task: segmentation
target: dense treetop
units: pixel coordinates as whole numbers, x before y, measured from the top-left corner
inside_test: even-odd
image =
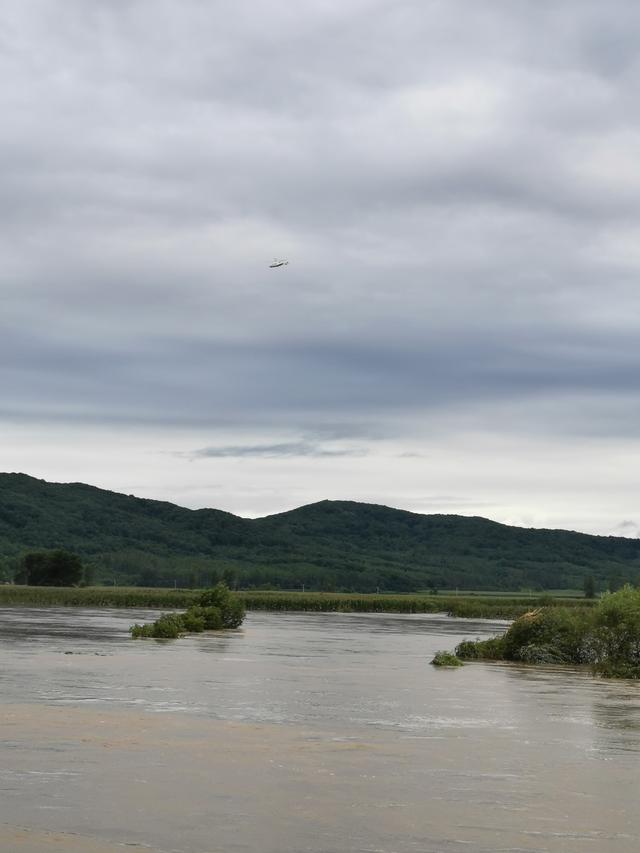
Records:
[[[275,586],[293,588],[411,591],[424,588],[509,589],[583,588],[585,576],[593,576],[597,588],[625,580],[636,581],[640,575],[640,540],[617,537],[602,537],[567,531],[525,529],[503,525],[483,518],[448,515],[423,515],[381,506],[345,501],[324,501],[261,519],[244,519],[216,509],[189,510],[172,504],[115,493],[82,484],[50,483],[21,474],[0,474],[0,577],[13,578],[20,556],[30,550],[63,548],[79,554],[98,581],[165,586],[204,586],[222,579],[233,586]]]

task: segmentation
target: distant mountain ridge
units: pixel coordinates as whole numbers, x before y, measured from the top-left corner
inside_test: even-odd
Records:
[[[323,501],[264,518],[245,519],[217,509],[190,510],[173,504],[108,491],[80,483],[52,483],[22,474],[0,474],[0,577],[11,578],[19,556],[27,550],[63,547],[78,553],[93,567],[96,581],[149,585],[204,585],[223,576],[239,586],[297,588],[408,591],[430,588],[499,589],[581,587],[585,576],[592,573],[602,587],[611,579],[636,581],[640,576],[640,539],[606,537],[568,531],[523,529],[480,518],[451,515],[424,515],[377,505],[346,501]]]

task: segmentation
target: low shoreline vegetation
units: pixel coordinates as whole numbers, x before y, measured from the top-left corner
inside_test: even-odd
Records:
[[[172,609],[186,608],[195,604],[201,591],[174,589],[122,587],[114,586],[84,587],[52,587],[13,585],[1,585],[0,590],[0,606],[69,607],[102,608],[131,608]]]
[[[640,589],[627,586],[617,592],[605,595],[594,608],[543,608],[535,609],[517,618],[504,635],[487,640],[465,641],[457,646],[454,653],[460,660],[502,660],[533,664],[589,665],[594,673],[607,677],[640,679]]]
[[[552,607],[563,605],[571,607],[579,605],[590,606],[584,599],[556,599],[546,595],[533,599],[529,596],[494,596],[490,593],[466,594],[376,594],[277,592],[248,591],[240,593],[248,610],[365,613],[404,613],[408,614],[439,613],[461,618],[514,619],[530,610],[533,604],[545,604]]]
[[[437,651],[431,663],[432,665],[438,667],[459,667],[464,665],[463,661],[456,655],[450,652],[442,651]]]
[[[581,608],[594,606],[594,602],[581,598],[552,597],[544,594],[533,598],[530,594],[508,596],[489,593],[439,594],[371,594],[318,592],[238,591],[234,593],[249,611],[276,611],[388,613],[442,613],[461,618],[514,619],[538,606]],[[65,607],[183,609],[198,605],[201,590],[124,587],[112,586],[88,587],[52,587],[13,585],[0,585],[0,606],[61,606]]]
[[[201,594],[196,605],[191,606],[183,613],[165,613],[152,623],[134,625],[129,629],[133,638],[175,639],[185,633],[201,633],[207,630],[217,630],[237,628],[241,625],[245,614],[245,608],[241,601],[222,583]]]

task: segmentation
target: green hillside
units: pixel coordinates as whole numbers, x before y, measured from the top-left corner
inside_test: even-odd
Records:
[[[572,532],[515,528],[481,518],[450,515],[422,515],[381,506],[345,501],[325,501],[252,521],[215,509],[190,510],[166,503],[110,492],[82,484],[53,484],[21,474],[0,474],[0,577],[11,578],[21,554],[28,550],[60,547],[78,552],[93,569],[95,581],[165,586],[199,586],[224,578],[239,586],[328,589],[366,591],[411,591],[432,586],[442,589],[539,589],[581,587],[585,576],[593,573],[599,586],[640,578],[640,540],[615,537],[600,537]]]

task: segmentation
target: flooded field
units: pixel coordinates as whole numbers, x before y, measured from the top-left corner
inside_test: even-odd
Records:
[[[583,672],[480,663],[445,671],[428,666],[435,650],[452,648],[460,639],[491,636],[503,625],[426,616],[250,613],[241,631],[193,637],[167,643],[129,640],[129,624],[154,617],[153,612],[0,609],[0,851],[30,853],[53,850],[104,853],[125,849],[185,853],[490,853],[497,851],[635,853],[640,847],[640,684],[595,680]]]

